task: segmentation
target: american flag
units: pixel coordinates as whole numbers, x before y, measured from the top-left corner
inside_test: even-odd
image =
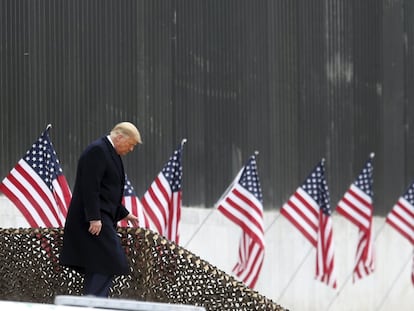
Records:
[[[339,202],[336,211],[356,225],[359,229],[359,238],[356,255],[356,261],[353,273],[353,281],[360,279],[374,272],[374,252],[372,232],[373,206],[373,169],[372,160],[375,154],[371,154],[370,156],[356,180],[350,187]]]
[[[138,223],[140,227],[145,228],[149,228],[149,222],[144,212],[143,207],[130,181],[127,176],[125,176],[124,195],[122,199],[122,203],[127,209],[130,213],[138,217]],[[123,227],[127,227],[130,225],[127,220],[122,220],[119,222],[119,226]]]
[[[404,237],[410,242],[414,245],[414,181],[402,196],[398,200],[386,218],[386,222],[393,227]]]
[[[181,211],[182,191],[181,187],[182,183],[182,156],[183,146],[187,139],[183,139],[180,145],[175,151],[151,185],[142,197],[141,202],[145,213],[149,221],[149,229],[153,230],[164,236],[170,240],[179,243],[179,224],[181,216]]]
[[[216,205],[219,211],[232,221],[241,227],[242,231],[242,235],[239,246],[239,260],[232,271],[248,286],[253,288],[257,281],[263,264],[265,247],[263,219],[263,202],[255,155],[249,158],[247,163],[221,198]]]
[[[331,213],[329,192],[325,177],[324,158],[316,166],[303,183],[283,206],[280,213],[287,218],[304,236],[316,249],[316,279],[334,288],[337,286],[334,262],[334,250],[332,220]]]
[[[386,223],[390,225],[395,229],[413,245],[414,245],[414,181],[402,196],[398,200],[388,215],[386,219]],[[411,276],[412,282],[414,285],[414,257],[413,259],[412,273]]]
[[[17,207],[28,222],[31,227],[63,227],[71,197],[71,192],[50,139],[49,134],[50,124],[46,129],[23,157],[3,180],[0,185],[0,189]]]

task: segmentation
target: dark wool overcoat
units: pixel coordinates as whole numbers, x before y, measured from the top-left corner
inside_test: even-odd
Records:
[[[117,222],[127,216],[129,212],[122,204],[125,176],[122,160],[106,136],[90,144],[81,155],[79,159],[75,184],[64,228],[63,245],[60,255],[60,264],[70,267],[82,273],[93,272],[109,275],[118,275],[128,273],[129,269],[124,249],[122,247],[116,231]],[[98,236],[88,233],[90,220],[102,220],[102,229]]]

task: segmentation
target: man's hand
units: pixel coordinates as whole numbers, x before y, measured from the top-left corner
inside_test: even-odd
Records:
[[[139,222],[138,221],[138,217],[134,216],[133,214],[129,213],[124,219],[128,221],[132,224],[133,227],[138,227]]]
[[[89,232],[93,235],[99,236],[97,235],[99,235],[102,228],[102,224],[101,220],[94,220],[90,221]]]

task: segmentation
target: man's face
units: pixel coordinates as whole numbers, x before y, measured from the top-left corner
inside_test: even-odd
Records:
[[[123,156],[132,151],[134,151],[133,150],[137,143],[134,139],[131,138],[126,136],[118,135],[116,144],[115,145],[116,152],[121,156]]]

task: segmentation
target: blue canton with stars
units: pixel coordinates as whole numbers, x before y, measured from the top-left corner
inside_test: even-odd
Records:
[[[124,196],[136,196],[136,193],[130,181],[125,174],[125,179],[124,192]]]
[[[328,187],[325,179],[324,170],[324,166],[322,162],[320,162],[306,179],[301,188],[312,197],[322,211],[326,215],[331,215],[330,202]]]
[[[407,190],[403,196],[404,199],[408,201],[411,205],[414,205],[414,183],[412,183],[410,187]]]
[[[255,156],[251,156],[247,163],[239,180],[239,184],[254,195],[262,204],[263,202],[262,192],[261,190],[260,183],[257,171],[257,166]]]
[[[171,188],[172,192],[177,192],[181,190],[182,170],[181,157],[182,151],[182,147],[180,146],[179,148],[175,150],[173,154],[165,165],[162,170],[162,173],[165,177],[169,184]]]
[[[370,158],[366,163],[365,165],[354,184],[369,196],[373,196],[372,184],[373,170],[372,160]]]
[[[48,130],[46,130],[38,139],[33,145],[31,149],[28,150],[24,158],[24,159],[31,167],[42,179],[51,191],[53,191],[53,187],[52,184],[53,180],[57,179],[57,176],[64,174],[58,160],[56,153],[50,140]]]

